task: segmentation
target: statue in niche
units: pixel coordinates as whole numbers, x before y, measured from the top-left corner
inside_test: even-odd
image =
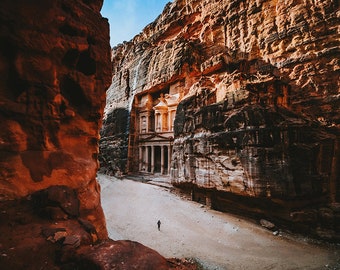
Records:
[[[165,104],[165,100],[164,95],[162,92],[160,95],[160,99],[159,97],[160,102],[164,102]]]

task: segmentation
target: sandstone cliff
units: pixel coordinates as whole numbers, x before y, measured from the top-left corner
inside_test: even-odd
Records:
[[[174,127],[174,138],[170,171],[173,183],[184,188],[189,188],[196,200],[206,199],[216,209],[242,210],[290,222],[312,230],[322,237],[339,238],[335,232],[339,230],[340,172],[339,144],[340,138],[339,50],[339,6],[337,1],[326,1],[222,0],[216,1],[178,0],[167,5],[161,15],[132,40],[114,48],[112,54],[113,76],[112,84],[107,93],[107,101],[101,147],[102,153],[101,164],[105,169],[117,174],[138,171],[138,133],[136,105],[136,96],[145,93],[153,93],[174,87],[180,88],[185,95],[177,109]],[[129,115],[123,121],[118,115]]]
[[[111,80],[109,33],[108,21],[101,16],[100,11],[103,0],[32,0],[28,1],[4,0],[0,3],[0,127],[0,269],[20,270],[25,269],[143,269],[197,269],[194,263],[173,259],[167,260],[155,251],[135,242],[129,241],[114,241],[108,238],[104,217],[100,201],[100,188],[97,182],[99,129],[101,125],[105,101],[105,92]]]
[[[101,238],[107,238],[104,218],[100,204],[100,191],[96,179],[99,131],[105,97],[105,90],[110,84],[110,48],[107,42],[109,37],[108,22],[100,16],[101,1],[45,1],[42,5],[38,0],[23,5],[20,1],[1,1],[1,55],[1,132],[1,167],[0,196],[1,200],[20,198],[55,185],[64,185],[76,191],[81,216],[94,223]]]

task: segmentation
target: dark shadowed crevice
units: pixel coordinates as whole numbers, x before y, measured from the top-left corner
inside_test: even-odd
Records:
[[[93,36],[89,36],[87,39],[87,42],[91,45],[96,45],[96,40]]]
[[[89,51],[84,51],[86,52],[81,52],[79,56],[78,62],[76,67],[78,71],[79,71],[86,75],[92,75],[96,73],[96,64],[95,60],[91,57]]]
[[[75,69],[81,72],[85,75],[89,76],[95,74],[97,69],[95,60],[90,56],[90,52],[88,51],[80,52],[76,49],[70,49],[65,55],[62,61],[63,64],[69,68]],[[89,40],[92,41],[94,40]]]
[[[61,81],[60,87],[61,93],[69,102],[70,105],[78,111],[78,113],[84,116],[88,115],[89,107],[90,109],[91,105],[89,101],[84,94],[83,90],[80,85],[71,78],[68,76],[64,76],[64,77]]]
[[[79,56],[79,51],[76,49],[70,49],[65,55],[62,61],[64,65],[65,65],[70,68],[74,68],[77,64],[77,63]]]
[[[79,30],[73,27],[66,23],[67,24],[65,24],[59,28],[60,32],[63,34],[70,36],[80,36],[81,32],[80,34]]]

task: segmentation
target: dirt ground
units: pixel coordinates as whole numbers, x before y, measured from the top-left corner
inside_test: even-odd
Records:
[[[166,188],[125,179],[121,180],[104,175],[98,174],[98,180],[101,185],[102,202],[110,238],[117,240],[126,239],[136,241],[156,250],[165,257],[194,258],[206,269],[338,269],[340,265],[340,250],[339,245],[317,245],[312,243],[305,238],[295,238],[286,234],[276,236],[270,231],[254,223],[235,216],[208,209],[201,204],[184,199],[170,191]],[[157,228],[157,220],[161,221],[160,232]]]

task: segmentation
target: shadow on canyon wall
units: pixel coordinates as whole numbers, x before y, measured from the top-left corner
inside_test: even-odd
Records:
[[[118,149],[124,162],[113,156],[114,161],[109,157],[101,164],[109,164],[111,174],[138,173],[138,116],[132,104],[135,96],[150,91],[155,92],[173,88],[181,88],[185,96],[178,106],[174,126],[174,139],[170,172],[173,184],[192,193],[195,200],[202,199],[198,193],[206,193],[204,200],[217,209],[247,210],[274,218],[292,225],[311,226],[314,235],[329,239],[339,239],[340,209],[339,148],[340,100],[338,88],[339,52],[337,38],[337,16],[338,4],[332,1],[321,3],[292,1],[288,4],[272,1],[207,1],[204,5],[199,1],[177,1],[167,5],[162,15],[131,41],[113,49],[113,64],[114,70],[112,84],[108,91],[110,106],[127,108],[127,122],[112,140],[102,137],[102,141]]]
[[[174,126],[175,141],[172,156],[171,177],[174,185],[190,192],[193,200],[209,203],[215,210],[230,211],[273,220],[277,222],[326,239],[338,239],[340,211],[337,206],[340,194],[339,165],[339,134],[333,123],[338,123],[337,115],[331,115],[324,111],[326,122],[316,117],[321,113],[314,108],[325,107],[336,108],[340,100],[332,95],[326,100],[308,97],[308,93],[298,93],[307,97],[299,104],[294,103],[297,86],[276,67],[260,59],[250,61],[236,58],[238,54],[245,57],[247,53],[239,53],[226,62],[225,58],[218,58],[207,74],[200,74],[201,84],[198,91],[184,99],[178,106]],[[101,132],[100,154],[101,170],[105,173],[118,176],[127,173],[128,147],[128,137],[135,138],[134,127],[130,120],[134,118],[127,109],[119,108],[112,111],[104,121],[104,127]],[[226,91],[225,97],[217,102],[217,92],[209,81],[212,74],[221,74],[225,71],[237,86],[230,91]],[[197,56],[200,47],[192,47],[185,53]],[[183,57],[180,66],[185,66],[187,57]],[[288,68],[293,63],[286,63]]]
[[[325,100],[306,97],[302,104],[294,104],[294,90],[299,88],[275,67],[261,60],[254,61],[240,61],[229,65],[224,63],[224,68],[229,74],[237,73],[236,81],[239,85],[236,91],[230,91],[222,101],[216,103],[216,93],[210,86],[202,87],[200,91],[184,100],[178,105],[175,123],[175,138],[172,161],[171,176],[175,185],[191,193],[193,200],[207,203],[217,210],[233,212],[270,219],[318,237],[339,240],[340,211],[338,204],[340,197],[340,186],[339,171],[340,165],[339,132],[335,125],[339,123],[338,116],[325,117],[329,122],[321,121],[317,118],[319,107],[336,109],[339,104],[339,97],[331,96]],[[258,71],[256,76],[252,70]]]
[[[110,112],[104,120],[103,123],[104,128],[100,132],[101,137],[100,142],[100,153],[99,157],[100,167],[100,171],[105,174],[118,176],[124,174],[126,171],[128,155],[128,131],[130,123],[129,122],[130,117],[128,109],[122,108],[117,108]]]

